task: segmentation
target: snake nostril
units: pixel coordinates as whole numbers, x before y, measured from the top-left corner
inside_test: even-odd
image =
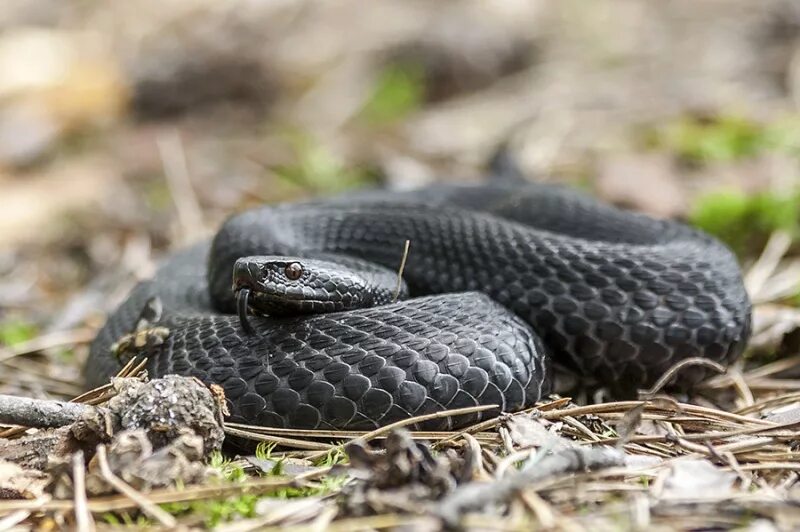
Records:
[[[234,264],[233,275],[233,289],[236,290],[244,288],[255,288],[258,281],[258,273],[254,273],[252,264],[247,261],[240,259]]]
[[[263,275],[262,266],[256,263],[248,263],[247,266],[249,274],[251,279],[257,279]]]

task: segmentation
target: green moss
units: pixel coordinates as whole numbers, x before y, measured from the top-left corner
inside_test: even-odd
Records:
[[[373,88],[371,95],[361,112],[361,117],[366,121],[372,124],[387,124],[394,123],[404,118],[421,106],[425,94],[423,69],[419,65],[409,64],[395,64],[387,67],[380,73]]]

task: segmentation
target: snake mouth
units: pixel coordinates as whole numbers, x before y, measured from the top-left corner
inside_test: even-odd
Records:
[[[260,291],[254,288],[249,295],[248,307],[253,313],[278,319],[283,318],[295,317],[312,314],[329,313],[335,311],[337,302],[320,298],[297,295],[280,294]]]
[[[329,300],[323,297],[311,297],[305,294],[283,292],[279,293],[269,292],[262,292],[254,290],[251,296],[255,301],[253,303],[254,308],[258,309],[262,306],[275,312],[284,307],[291,308],[296,305],[311,304],[322,304]]]
[[[236,295],[237,313],[243,330],[248,334],[254,334],[255,331],[249,321],[248,316],[248,302],[250,294],[250,289],[246,288],[243,288],[238,291]]]
[[[255,334],[256,331],[249,319],[252,314],[271,316],[276,318],[318,313],[322,311],[316,309],[329,303],[323,299],[312,299],[283,294],[275,294],[244,286],[239,286],[234,289],[236,312],[243,330],[247,334]]]

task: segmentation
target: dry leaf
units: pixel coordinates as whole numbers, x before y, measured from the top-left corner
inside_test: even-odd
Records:
[[[514,415],[506,423],[509,433],[514,443],[521,448],[540,447],[548,447],[552,450],[568,448],[573,446],[569,441],[548,430],[540,421],[532,418],[527,415]]]
[[[670,475],[665,481],[662,497],[670,499],[692,500],[715,499],[725,498],[728,493],[732,492],[733,484],[737,477],[735,473],[724,471],[716,467],[710,461],[698,459],[683,459],[673,462]]]

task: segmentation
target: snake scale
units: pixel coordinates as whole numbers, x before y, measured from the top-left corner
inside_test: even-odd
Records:
[[[492,182],[476,185],[438,185],[410,192],[367,191],[321,200],[261,207],[231,217],[211,241],[177,252],[163,262],[152,279],[140,282],[111,316],[92,344],[85,374],[90,385],[102,384],[120,368],[120,360],[111,354],[113,342],[135,330],[144,310],[157,298],[161,308],[155,324],[169,331],[164,340],[141,348],[150,375],[184,374],[223,386],[233,421],[277,427],[336,429],[370,429],[417,415],[476,405],[498,405],[495,410],[425,421],[415,428],[427,430],[451,429],[534,404],[549,389],[554,362],[623,395],[654,382],[670,367],[686,357],[703,357],[726,365],[741,353],[750,333],[751,307],[735,257],[724,245],[708,235],[677,222],[658,220],[612,207],[574,190],[545,184]],[[341,312],[288,316],[251,316],[253,333],[246,332],[237,316],[231,278],[237,258],[264,254],[343,260],[349,257],[397,272],[407,239],[411,244],[404,272],[409,298]],[[677,376],[680,386],[690,386],[705,376],[702,367],[688,367]]]

